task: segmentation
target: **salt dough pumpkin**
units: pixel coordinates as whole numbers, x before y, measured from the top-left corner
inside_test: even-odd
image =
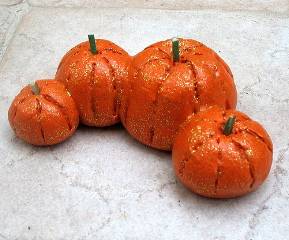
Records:
[[[201,43],[190,39],[180,39],[173,41],[177,43],[177,57],[173,52],[172,40],[161,41],[148,47],[134,57],[131,64],[128,81],[124,89],[125,96],[121,105],[121,109],[120,114],[122,123],[131,135],[141,142],[155,148],[165,150],[171,150],[174,137],[180,124],[190,115],[196,113],[200,110],[212,105],[218,105],[227,109],[235,109],[236,103],[237,95],[232,73],[226,63],[212,50]]]
[[[63,141],[72,135],[78,126],[79,118],[78,111],[73,100],[63,84],[55,80],[37,80],[34,85],[29,85],[23,88],[13,101],[9,109],[8,114],[9,123],[17,136],[30,144],[43,146],[46,145],[51,145],[59,143]]]
[[[240,196],[253,191],[261,185],[266,178],[270,170],[272,161],[272,150],[273,148],[271,140],[264,128],[258,122],[251,120],[246,114],[232,110],[223,110],[218,107],[212,107],[207,110],[190,117],[180,128],[173,147],[172,156],[175,173],[182,183],[192,191],[200,195],[213,198],[230,198]]]
[[[131,58],[123,49],[108,40],[100,39],[95,40],[93,39],[96,45],[96,51],[92,52],[90,43],[87,41],[79,44],[70,50],[62,59],[57,71],[55,78],[65,84],[66,87],[71,94],[77,105],[80,115],[80,122],[86,125],[100,127],[109,126],[119,122],[119,108],[122,92],[122,81],[126,79],[128,75],[128,68]]]

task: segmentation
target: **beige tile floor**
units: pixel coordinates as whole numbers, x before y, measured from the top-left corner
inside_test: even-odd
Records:
[[[121,0],[119,1],[111,0],[102,1],[90,0],[29,0],[28,1],[32,6],[51,7],[127,7],[150,8],[161,9],[184,10],[207,9],[213,9],[217,8],[221,10],[249,10],[281,12],[285,13],[289,11],[289,0]]]
[[[258,239],[288,239],[289,231],[289,120],[289,20],[288,1],[159,1],[102,1],[16,1],[0,1],[0,106],[0,161],[0,239],[71,239],[193,239],[217,240]],[[60,145],[48,148],[31,147],[14,137],[7,120],[7,111],[14,95],[25,85],[36,79],[53,77],[58,63],[63,54],[74,45],[86,39],[87,33],[94,33],[98,37],[110,39],[134,54],[153,42],[174,36],[190,37],[201,41],[213,48],[231,65],[239,93],[238,108],[263,123],[272,137],[274,144],[274,161],[271,173],[265,184],[255,192],[243,198],[217,201],[201,198],[189,192],[178,183],[173,174],[169,154],[147,148],[134,141],[120,126],[103,129],[80,128],[72,138]]]

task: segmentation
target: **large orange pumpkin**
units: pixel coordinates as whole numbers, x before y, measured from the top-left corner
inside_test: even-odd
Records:
[[[86,125],[99,127],[112,125],[119,122],[119,109],[122,93],[122,81],[125,81],[128,75],[128,68],[131,58],[124,50],[115,44],[107,40],[99,39],[95,40],[93,36],[88,43],[88,41],[81,43],[70,50],[63,58],[58,68],[55,78],[65,84],[68,90],[71,94],[77,105],[80,115],[80,121]]]
[[[181,126],[175,141],[172,154],[175,173],[182,183],[192,191],[203,196],[215,198],[230,198],[240,196],[252,191],[262,184],[270,171],[272,160],[272,143],[270,137],[262,126],[258,123],[252,120],[246,115],[240,112],[232,110],[223,110],[218,107],[212,107],[207,110],[190,117]]]
[[[37,80],[34,85],[29,85],[23,88],[13,101],[9,109],[8,118],[11,126],[17,136],[30,144],[39,145],[51,145],[59,143],[63,141],[73,134],[78,125],[79,115],[75,104],[73,100],[63,84],[58,81],[52,80]]]
[[[201,43],[194,40],[186,39],[178,39],[173,41],[169,40],[159,42],[148,47],[134,57],[130,69],[128,82],[124,89],[125,96],[121,105],[121,119],[123,124],[130,134],[138,140],[143,143],[158,149],[167,150],[171,150],[174,137],[180,124],[190,115],[196,113],[200,110],[212,105],[218,105],[228,109],[235,108],[237,95],[231,71],[225,62],[212,50]]]

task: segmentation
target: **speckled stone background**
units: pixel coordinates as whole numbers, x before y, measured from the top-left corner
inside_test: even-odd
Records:
[[[289,239],[289,28],[289,0],[224,0],[178,0],[123,0],[119,1],[67,0],[0,0],[0,148],[0,240],[51,240],[121,239],[125,240],[144,239],[167,239],[244,240]],[[15,138],[7,120],[7,111],[14,96],[23,86],[36,79],[53,78],[59,61],[66,51],[79,42],[86,40],[87,33],[95,33],[96,37],[110,39],[125,48],[130,54],[134,54],[155,41],[176,36],[195,38],[216,50],[229,64],[234,74],[239,96],[238,108],[264,124],[271,136],[274,144],[274,161],[268,180],[255,192],[242,198],[229,200],[211,200],[194,195],[179,184],[173,173],[170,154],[150,149],[136,142],[119,126],[101,129],[81,127],[71,139],[57,146],[44,148],[30,146]]]

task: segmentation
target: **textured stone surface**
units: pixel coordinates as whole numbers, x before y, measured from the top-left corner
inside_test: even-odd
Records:
[[[0,149],[0,239],[170,239],[231,239],[286,239],[289,234],[289,180],[288,176],[289,162],[289,128],[288,121],[289,113],[288,82],[289,70],[289,18],[267,14],[211,11],[174,11],[122,9],[92,9],[32,8],[22,20],[2,60],[0,67],[1,86],[0,91]],[[274,144],[274,161],[270,176],[263,186],[255,192],[243,198],[217,201],[199,197],[189,192],[176,181],[171,165],[170,154],[150,149],[137,143],[119,126],[102,129],[81,127],[71,139],[55,147],[39,148],[28,145],[17,139],[10,128],[7,119],[7,110],[15,94],[26,84],[36,79],[53,77],[60,59],[65,52],[80,41],[85,40],[88,33],[95,33],[97,37],[107,38],[121,45],[133,55],[152,42],[174,36],[192,37],[203,42],[217,51],[229,64],[234,74],[239,93],[239,108],[263,123],[272,137]]]
[[[2,6],[0,1],[0,62],[1,60],[3,55],[11,38],[12,38],[15,30],[17,26],[23,15],[24,14],[28,11],[28,5],[25,3],[14,6]],[[8,1],[7,4],[8,5]]]
[[[10,6],[18,4],[22,2],[22,0],[0,0],[0,5],[9,6]]]
[[[288,0],[262,0],[264,1],[256,0],[193,0],[150,0],[122,0],[118,1],[112,0],[100,1],[88,0],[82,1],[84,0],[28,0],[29,3],[34,6],[67,7],[128,7],[147,8],[168,9],[179,10],[183,9],[185,10],[192,9],[190,10],[199,9],[212,9],[216,8],[226,10],[241,10],[266,11],[285,12],[289,12],[289,4]]]

